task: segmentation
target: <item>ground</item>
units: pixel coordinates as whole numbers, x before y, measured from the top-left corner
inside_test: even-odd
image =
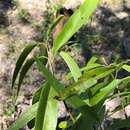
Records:
[[[37,71],[37,69],[33,66],[23,83],[21,92],[17,102],[14,107],[12,94],[11,83],[12,75],[15,65],[17,59],[23,49],[27,44],[31,44],[33,42],[38,42],[36,43],[44,42],[45,34],[48,24],[46,24],[50,22],[50,18],[51,12],[48,8],[48,4],[47,4],[46,0],[17,0],[19,1],[11,0],[1,0],[0,3],[0,64],[0,101],[1,99],[0,106],[0,130],[6,130],[10,122],[14,121],[17,116],[23,111],[25,110],[27,106],[31,104],[32,95],[42,81],[43,79]],[[125,59],[122,53],[121,46],[126,40],[130,38],[130,29],[129,31],[130,23],[129,25],[130,19],[130,0],[102,0],[101,3],[88,26],[84,26],[77,34],[77,41],[81,43],[82,47],[78,49],[74,47],[71,52],[71,55],[77,57],[75,58],[81,66],[85,63],[88,57],[92,55],[98,55],[101,57],[105,57],[108,63],[110,63],[115,60],[121,60]],[[74,1],[66,3],[65,7],[70,8],[75,8],[78,4],[74,4]],[[57,68],[61,70],[57,74],[58,78],[63,77],[64,69],[60,67],[65,65],[57,66]],[[86,51],[91,51],[90,54]],[[130,42],[128,42],[129,47]]]

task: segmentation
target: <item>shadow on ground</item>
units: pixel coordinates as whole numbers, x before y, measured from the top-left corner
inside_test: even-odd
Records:
[[[99,7],[96,12],[89,25],[82,28],[79,33],[79,40],[82,46],[82,48],[83,54],[85,58],[90,57],[92,57],[90,55],[94,54],[98,54],[99,56],[103,56],[108,58],[108,62],[110,62],[110,63],[119,58],[120,59],[126,59],[130,57],[130,8],[125,0],[123,0],[121,8],[117,10],[114,10],[110,9],[104,2],[104,5]],[[89,52],[92,51],[91,53]]]
[[[9,22],[8,24],[8,18],[6,14],[9,9],[13,7],[12,0],[1,0],[0,3],[0,27],[3,27],[8,26]]]

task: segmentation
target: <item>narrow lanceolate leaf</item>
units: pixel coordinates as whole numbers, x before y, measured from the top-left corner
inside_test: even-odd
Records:
[[[12,89],[13,87],[19,72],[25,60],[29,54],[37,45],[38,44],[31,44],[29,45],[24,49],[19,58],[17,61],[15,69],[13,74],[12,85]]]
[[[39,105],[37,113],[35,126],[35,130],[55,130],[57,125],[57,121],[58,107],[58,101],[53,98],[56,96],[56,93],[54,89],[52,88],[54,87],[50,87],[48,83],[43,87],[40,97],[39,104]]]
[[[29,59],[28,59],[22,67],[21,71],[20,72],[18,83],[17,96],[19,92],[20,91],[21,85],[25,76],[26,75],[28,71],[34,63],[35,62],[35,58],[34,57]],[[42,60],[42,64],[45,60],[45,58],[41,56],[42,57],[38,57],[41,62]]]
[[[108,75],[110,75],[114,70],[115,72],[116,67],[114,66],[103,66],[99,64],[95,63],[96,64],[91,64],[91,66],[87,66],[82,68],[81,71],[82,72],[83,71],[84,72],[82,76],[84,78],[88,79],[92,77],[96,77],[97,79],[102,78]],[[71,76],[69,73],[67,76],[67,79],[70,79],[71,77]]]
[[[108,80],[107,82],[103,81],[104,82],[99,83],[90,89],[92,95],[94,95],[102,88],[108,84]]]
[[[43,85],[39,88],[38,89],[34,94],[33,97],[32,101],[32,105],[38,102],[39,102],[40,97],[42,90],[42,89],[44,86],[44,84],[41,84]],[[29,122],[28,122],[27,126],[31,129],[34,127],[35,123],[35,118],[33,119]]]
[[[95,10],[97,6],[99,0],[85,0],[84,2],[78,10],[73,14],[65,25],[63,29],[58,36],[54,42],[53,46],[52,51],[54,54],[57,53],[57,52],[59,49],[60,48],[75,34],[82,25],[87,23],[92,15],[92,14]]]
[[[73,84],[65,89],[66,90],[61,91],[62,100],[63,99],[64,99],[68,97],[72,96],[76,94],[76,95],[79,94],[83,93],[84,92],[89,88],[96,84],[97,82],[97,80],[93,78],[89,79],[88,80],[86,79],[82,79],[77,82],[78,83]]]
[[[127,71],[130,72],[130,66],[126,65],[123,65],[122,68]]]
[[[47,33],[48,39],[50,37],[52,32],[53,32],[54,29],[57,25],[62,19],[64,16],[65,15],[62,15],[58,16],[58,17],[50,27]]]
[[[18,85],[17,94],[18,95],[21,85],[26,74],[30,68],[33,64],[35,60],[33,59],[35,58],[31,58],[30,60],[29,58],[23,66],[20,73]]]
[[[103,66],[97,63],[94,63],[88,66],[86,66],[82,68],[81,67],[81,71],[87,71],[91,69],[93,69],[98,67],[102,67]]]
[[[10,126],[8,130],[18,130],[23,127],[30,121],[35,118],[37,112],[38,104],[39,103],[37,103],[33,105],[26,110],[14,123]]]
[[[98,93],[92,97],[91,97],[89,101],[91,102],[89,102],[91,106],[93,106],[97,104],[102,100],[106,98],[117,86],[118,85],[122,82],[122,80],[116,79],[114,80],[109,84],[105,87],[100,90],[99,93]]]
[[[94,68],[99,67],[101,67],[103,65],[96,63],[97,59],[96,57],[92,57],[88,62],[86,66],[81,69],[83,71],[87,71]]]
[[[58,110],[58,101],[55,99],[54,98],[56,95],[57,94],[52,86],[51,87],[48,99],[47,107],[45,115],[45,121],[44,119],[43,129],[41,130],[55,130],[57,125]]]
[[[88,61],[87,66],[91,66],[91,64],[94,64],[97,60],[97,58],[95,57],[93,57]]]
[[[53,76],[51,72],[49,72],[49,70],[44,66],[40,60],[41,59],[35,58],[37,65],[39,70],[46,79],[52,86],[53,88],[54,86],[54,88],[59,95],[60,91],[64,89],[64,88],[61,83],[59,83],[57,79]]]
[[[66,104],[70,105],[72,108],[77,109],[81,108],[82,107],[88,105],[81,99],[80,98],[80,97],[76,95],[70,97],[66,99],[65,100]]]
[[[82,72],[86,71],[85,72],[90,70],[93,69],[100,67],[104,67],[103,66],[97,63],[94,63],[89,66],[86,66],[81,68],[80,71]],[[68,79],[72,78],[72,74],[70,73],[69,72],[66,76],[67,80]]]
[[[60,54],[64,60],[67,64],[72,74],[72,76],[73,76],[75,81],[79,80],[77,79],[80,78],[82,74],[81,73],[80,69],[74,60],[68,53],[62,52]]]
[[[62,91],[63,93],[65,89],[63,85],[57,81],[57,80],[47,69],[40,61],[40,60],[36,58],[36,60],[38,67],[39,71],[42,72],[43,76],[45,76],[47,80],[52,86],[59,95],[61,99],[63,95],[62,96]],[[76,108],[75,102],[75,98],[70,98],[72,99],[68,98],[67,101],[67,103],[68,101],[71,106],[75,106]],[[84,102],[80,103],[83,104],[78,107],[83,106],[87,104]]]
[[[43,122],[45,117],[46,108],[47,106],[48,98],[50,90],[50,86],[47,82],[42,89],[42,91],[40,97],[38,109],[35,123],[35,130],[42,130],[43,126]]]
[[[102,78],[110,74],[114,71],[115,71],[115,67],[113,66],[109,66],[111,67],[98,67],[91,70],[85,72],[82,77],[84,78],[88,78],[87,79],[92,77],[96,77],[97,79]]]
[[[34,93],[32,101],[32,104],[34,104],[39,101],[42,89],[43,85],[39,88],[38,89],[35,93]]]

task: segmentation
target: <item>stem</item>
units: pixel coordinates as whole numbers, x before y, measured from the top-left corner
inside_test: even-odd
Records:
[[[68,113],[73,123],[77,122],[76,121],[73,116],[69,111]]]

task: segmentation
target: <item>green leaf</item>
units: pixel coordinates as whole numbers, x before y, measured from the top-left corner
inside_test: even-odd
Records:
[[[34,94],[33,97],[32,101],[32,105],[38,102],[39,102],[40,97],[42,89],[44,86],[44,84],[41,84],[43,85],[39,88],[38,89]],[[35,118],[33,119],[29,122],[27,123],[29,124],[27,124],[29,128],[33,128],[35,124]]]
[[[116,67],[114,66],[107,66],[105,67],[100,67],[92,69],[93,70],[85,71],[85,72],[82,76],[83,78],[87,78],[88,79],[92,77],[94,77],[98,79],[105,77],[109,75],[113,72],[115,71]]]
[[[130,92],[119,92],[121,93],[114,94],[114,95],[110,97],[110,101],[111,100],[115,98],[125,96],[129,96],[130,94]]]
[[[89,71],[91,69],[98,68],[96,67],[101,67],[103,66],[97,63],[94,63],[88,66],[84,66],[86,67],[81,68],[81,71]]]
[[[88,62],[86,66],[81,69],[81,71],[87,71],[94,68],[99,67],[103,66],[102,65],[94,62],[98,61],[97,60],[97,58],[96,57],[92,57]]]
[[[37,45],[38,44],[31,44],[27,46],[26,47],[23,51],[19,57],[19,59],[17,61],[15,69],[13,74],[12,83],[12,89],[13,87],[19,72],[24,62],[28,55]]]
[[[122,82],[122,80],[116,79],[115,78],[112,82],[105,87],[100,90],[97,94],[90,98],[89,102],[91,106],[93,106],[97,104],[102,100],[106,98],[117,86],[118,85]]]
[[[22,67],[21,71],[20,72],[19,78],[18,82],[19,81],[18,83],[17,96],[20,90],[21,86],[21,85],[26,74],[31,67],[34,63],[35,62],[35,58],[34,57],[29,59],[28,59]],[[41,57],[38,57],[41,62],[44,63],[45,59],[43,56],[39,56]]]
[[[65,99],[65,102],[72,107],[72,108],[77,109],[79,108],[87,105],[81,98],[80,100],[80,97],[76,95],[69,97]]]
[[[104,81],[100,83],[99,83],[90,89],[92,95],[95,95],[93,94],[97,93],[97,91],[104,87],[104,86],[108,84]]]
[[[67,88],[63,88],[65,87],[59,82],[58,81],[47,69],[40,61],[37,57],[36,60],[38,67],[39,71],[42,72],[43,76],[45,76],[46,79],[52,86],[58,94],[59,98],[64,99],[64,98],[63,94],[66,89]],[[67,98],[67,102],[72,106],[79,107],[86,105],[86,102],[83,102],[78,96],[77,98],[77,102],[75,98]],[[74,103],[77,103],[75,102],[79,103],[79,105]],[[77,105],[79,106],[76,106]]]
[[[48,59],[47,46],[44,42],[43,44],[39,44],[39,56],[43,58],[43,62],[42,60],[43,64],[47,64],[46,63]]]
[[[109,76],[111,76],[111,75],[115,70],[116,69],[111,69],[107,71],[103,71],[105,72],[98,75],[94,78],[99,79]]]
[[[88,61],[87,66],[91,66],[91,64],[93,64],[97,61],[97,57],[93,57]]]
[[[57,94],[53,87],[51,85],[51,88],[48,101],[47,108],[45,116],[45,121],[43,126],[43,130],[55,130],[57,125],[58,110],[58,101],[55,99],[54,98]]]
[[[82,100],[79,96],[75,95],[75,96],[70,97],[66,99],[65,100],[65,101],[67,105],[72,107],[74,109],[79,110],[79,112],[83,114],[87,113],[91,114],[91,117],[96,120],[98,120],[96,113],[94,112],[92,107],[89,106],[89,102],[84,102],[84,100]]]
[[[80,72],[87,71],[88,71],[95,68],[99,67],[103,67],[103,65],[96,63],[94,63],[98,60],[97,59],[96,57],[92,57],[89,61],[86,66],[81,68],[80,71]],[[72,77],[71,73],[68,73],[66,77],[68,79],[70,79]]]
[[[38,58],[34,59],[36,60],[39,71],[42,72],[43,76],[45,76],[46,79],[52,86],[58,94],[59,98],[64,99],[64,98],[63,94],[66,89],[67,88],[63,88],[65,87],[59,82],[58,81],[51,73],[51,72],[48,71],[48,70],[41,62]],[[71,106],[75,106],[75,98],[70,98],[72,99],[68,98],[67,99],[67,103],[68,101]],[[85,105],[86,105],[86,102],[81,102]],[[83,100],[78,99],[81,101]]]
[[[75,81],[76,81],[80,78],[82,74],[81,75],[80,69],[74,60],[68,53],[62,52],[60,54],[64,60],[67,64],[72,74],[72,76],[73,76]]]
[[[122,81],[123,82],[129,83],[130,81],[130,76],[123,78]]]
[[[66,129],[68,126],[67,121],[63,121],[59,123],[59,128],[64,129]]]
[[[87,23],[90,19],[90,18],[95,10],[99,1],[100,0],[85,0],[84,2],[76,12],[75,10],[75,12],[70,18],[63,28],[63,29],[55,40],[53,46],[52,51],[55,55],[59,49],[60,48],[76,33],[80,28],[82,25]]]
[[[47,107],[48,97],[50,90],[50,85],[47,83],[43,85],[45,86],[42,88],[42,91],[40,97],[38,109],[35,123],[35,130],[42,130],[43,126],[43,122],[45,117],[46,107]]]
[[[21,85],[26,74],[35,61],[34,58],[31,58],[30,60],[29,58],[23,66],[20,73],[18,85],[17,94],[18,95]]]
[[[52,86],[53,88],[54,86],[54,88],[59,95],[61,91],[61,90],[65,89],[64,88],[62,84],[60,83],[59,82],[52,74],[52,73],[48,71],[48,70],[36,56],[35,60],[37,64],[39,70],[46,79]]]
[[[87,89],[91,87],[97,83],[97,80],[93,78],[89,78],[91,79],[86,80],[88,79],[81,79],[76,83],[73,84],[65,89],[66,90],[61,91],[62,99],[64,99],[70,96],[77,94],[81,94],[81,93],[86,91]]]
[[[97,63],[94,63],[89,66],[82,67],[80,70],[80,72],[86,72],[96,68],[96,70],[99,66],[99,68],[102,67],[103,67],[103,66]],[[69,72],[66,76],[66,77],[69,81],[70,78],[72,78],[72,74],[70,73]]]
[[[114,119],[112,124],[111,127],[113,130],[118,130],[122,128],[130,128],[130,118],[126,119]]]
[[[88,79],[92,77],[95,77],[97,79],[103,78],[107,76],[111,75],[112,72],[116,71],[117,67],[114,65],[113,64],[106,66],[101,65],[96,63],[91,63],[93,64],[84,67],[80,69],[81,72],[85,72],[82,74],[82,78]],[[68,80],[69,79],[71,78],[71,74],[70,73],[66,76]]]
[[[130,72],[130,66],[126,65],[123,65],[122,68],[127,71]]]
[[[20,116],[9,128],[8,130],[18,130],[23,127],[30,121],[34,118],[35,118],[38,106],[38,103],[35,104],[31,106],[21,115]]]
[[[35,126],[35,130],[55,130],[56,128],[57,122],[58,108],[58,104],[57,100],[54,99],[54,98],[56,95],[56,93],[54,89],[52,88],[54,87],[50,87],[50,86],[47,82],[43,88],[40,96],[39,105],[36,118]]]
[[[42,90],[43,85],[39,88],[38,89],[35,93],[32,100],[32,104],[34,104],[39,101],[41,92]]]

